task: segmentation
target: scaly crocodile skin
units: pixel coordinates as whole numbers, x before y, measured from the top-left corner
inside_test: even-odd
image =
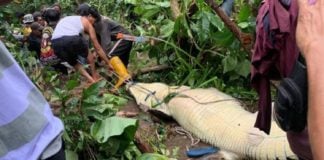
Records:
[[[267,135],[253,127],[256,117],[256,115],[243,109],[241,104],[234,98],[221,92],[214,88],[204,89],[191,89],[185,86],[177,87],[170,87],[161,83],[136,83],[128,86],[129,91],[135,98],[137,103],[149,107],[156,106],[156,108],[151,108],[159,110],[173,117],[181,126],[206,142],[207,142],[222,149],[230,151],[245,157],[256,159],[285,159],[289,158],[293,159],[297,159],[297,158],[290,149],[285,133],[273,121],[272,124],[270,135]]]

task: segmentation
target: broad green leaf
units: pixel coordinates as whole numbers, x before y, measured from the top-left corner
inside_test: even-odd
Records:
[[[134,13],[138,14],[139,15],[143,14],[144,10],[145,9],[139,6],[138,6],[134,8]]]
[[[199,33],[200,33],[199,36],[200,34],[200,39],[201,41],[205,41],[207,39],[210,32],[210,23],[207,15],[209,14],[204,13],[204,15],[201,19],[201,29]]]
[[[136,29],[139,33],[139,35],[145,35],[146,33],[146,32],[144,28],[138,25],[136,25]]]
[[[108,141],[110,137],[123,135],[124,131],[126,136],[125,138],[130,139],[132,139],[134,135],[138,125],[138,121],[135,119],[126,118],[118,117],[114,116],[116,117],[111,117],[106,119],[102,121],[99,121],[95,123],[91,126],[91,135],[100,143],[104,143]]]
[[[78,154],[70,150],[65,150],[65,156],[66,160],[78,160]]]
[[[170,2],[169,1],[166,1],[162,2],[152,2],[155,4],[161,7],[167,8],[170,7]]]
[[[141,16],[144,18],[150,19],[152,17],[156,14],[160,12],[160,10],[158,9],[149,9],[151,10],[146,10],[144,14]]]
[[[169,158],[163,155],[162,155],[155,153],[147,153],[143,154],[139,157],[138,156],[137,160],[169,160]]]
[[[238,67],[236,69],[237,74],[242,75],[240,76],[246,77],[248,76],[250,72],[250,68],[251,64],[249,60],[246,59],[244,60],[237,65]]]
[[[137,0],[124,0],[124,3],[127,4],[131,4],[136,5],[137,4]]]
[[[240,11],[237,18],[239,23],[242,22],[248,21],[249,18],[252,14],[251,10],[251,6],[247,5],[243,5],[242,7],[241,5]]]
[[[239,27],[243,29],[247,28],[249,25],[249,23],[247,22],[242,22],[238,24]]]
[[[115,105],[109,104],[104,104],[97,106],[91,109],[98,111],[100,113],[102,113],[107,110],[112,110],[114,106]]]
[[[207,12],[207,15],[210,22],[213,26],[217,27],[218,30],[221,31],[224,29],[224,24],[220,18],[216,15],[210,12]]]
[[[178,34],[179,34],[183,24],[182,25],[182,21],[183,15],[181,15],[178,17],[177,18],[175,21],[174,28],[174,32]]]
[[[237,58],[235,57],[233,57],[229,55],[225,57],[222,61],[222,62],[224,69],[223,68],[223,73],[228,73],[226,72],[233,71],[235,69],[238,62],[237,63]]]
[[[235,37],[234,37],[232,32],[225,28],[222,32],[218,32],[215,34],[213,34],[213,39],[218,43],[216,44],[223,47],[227,47],[231,45],[235,39]]]
[[[73,79],[69,80],[66,84],[67,85],[65,85],[67,90],[71,90],[78,86],[79,84],[77,80]]]
[[[169,20],[168,20],[166,24],[162,26],[161,25],[160,31],[162,35],[161,37],[163,38],[171,36],[174,30],[174,27],[175,23],[173,21]]]
[[[128,101],[128,100],[122,97],[111,94],[104,94],[103,97],[104,103],[113,104],[119,106],[125,105]]]
[[[96,83],[94,84],[93,84],[89,87],[83,91],[83,98],[85,99],[92,95],[98,95],[99,93],[100,88],[104,87],[106,83],[106,81],[101,81]]]

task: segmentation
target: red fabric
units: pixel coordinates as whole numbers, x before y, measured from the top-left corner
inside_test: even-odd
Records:
[[[281,4],[279,0],[265,0],[259,10],[256,27],[256,42],[254,48],[254,52],[252,56],[251,81],[252,85],[258,93],[259,97],[258,107],[259,111],[256,121],[255,126],[269,134],[271,125],[271,104],[270,81],[272,79],[276,79],[286,77],[291,71],[294,63],[298,56],[299,51],[298,50],[295,39],[295,35],[298,9],[296,0],[292,0],[289,8],[287,9]],[[266,18],[269,22],[269,26],[264,26]]]
[[[300,159],[307,160],[311,160],[313,159],[312,154],[308,137],[308,131],[306,126],[306,129],[303,131],[299,133],[291,132],[287,132],[287,135],[288,141],[292,150]]]

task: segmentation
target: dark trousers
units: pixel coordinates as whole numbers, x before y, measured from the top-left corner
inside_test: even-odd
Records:
[[[65,156],[65,145],[63,139],[62,141],[62,146],[60,150],[55,154],[52,156],[46,159],[47,160],[65,160],[66,159]]]
[[[131,52],[133,42],[125,40],[122,40],[116,48],[111,54],[111,56],[118,56],[127,68],[128,62],[129,64],[129,60],[130,50]]]

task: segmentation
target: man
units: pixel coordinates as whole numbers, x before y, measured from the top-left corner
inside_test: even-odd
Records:
[[[124,82],[125,81],[131,78],[127,70],[127,66],[129,62],[129,58],[130,52],[132,48],[132,42],[130,41],[125,40],[121,40],[117,46],[111,52],[112,46],[112,41],[117,41],[117,34],[120,33],[126,34],[130,35],[130,32],[128,31],[123,27],[119,24],[113,21],[109,18],[107,17],[101,16],[101,20],[94,23],[95,32],[106,55],[111,58],[110,63],[114,70],[118,75],[118,80],[114,87],[114,91],[118,89]],[[78,14],[82,16],[89,15],[88,9],[91,8],[88,4],[84,3],[78,6],[77,13]]]
[[[107,17],[103,16],[101,16],[101,20],[95,23],[94,26],[96,33],[97,36],[102,47],[107,55],[110,51],[112,47],[112,41],[117,41],[116,37],[118,33],[122,33],[130,36],[130,32],[122,26],[116,22]],[[126,67],[128,67],[127,66],[129,62],[129,55],[132,48],[132,41],[122,40],[113,52],[112,52],[110,56],[118,56],[122,61]],[[80,5],[79,6],[77,10],[77,14],[82,16],[83,15],[87,15],[88,13],[87,12],[90,7],[88,4],[84,3]]]
[[[64,152],[62,140],[63,126],[62,122],[53,115],[48,103],[42,95],[24,73],[1,41],[0,42],[0,86],[1,90],[0,97],[0,142],[1,140],[0,149],[0,160],[16,159],[27,160],[46,159],[55,156],[55,157],[59,156],[58,160],[64,160]]]
[[[44,160],[64,160],[65,158],[64,149],[62,141],[63,123],[53,115],[49,106],[45,99],[19,66],[1,41],[0,42],[0,86],[1,90],[0,97],[0,149],[0,160],[34,160],[39,159]],[[0,5],[10,2],[11,1],[0,1]]]
[[[92,42],[94,47],[100,58],[102,58],[109,68],[109,61],[103,50],[97,40],[96,34],[94,29],[92,25],[101,18],[96,9],[92,8],[89,11],[89,15],[81,16],[69,16],[65,17],[58,22],[52,36],[52,46],[56,55],[62,60],[67,62],[77,70],[88,80],[89,84],[94,83],[99,80],[99,76],[95,69],[91,67],[91,75],[83,68],[82,64],[87,63],[87,59],[90,65],[94,66],[94,59],[92,54],[88,54],[88,41],[80,34],[84,33],[88,34]]]
[[[36,22],[40,24],[41,26],[45,27],[46,25],[46,23],[42,16],[42,13],[38,11],[37,11],[33,13],[34,22]]]
[[[29,36],[28,39],[28,49],[29,51],[33,51],[36,52],[36,55],[38,59],[40,56],[41,40],[42,36],[42,32],[44,28],[45,27],[41,26],[38,22],[33,22],[30,27],[31,27],[32,31]]]
[[[67,67],[63,65],[61,61],[56,55],[53,50],[51,42],[51,38],[53,33],[53,29],[55,29],[56,25],[60,19],[60,14],[57,10],[50,8],[49,8],[44,11],[43,16],[46,21],[47,25],[43,30],[41,39],[40,50],[41,51],[40,56],[40,62],[44,65],[53,67],[55,70],[67,75],[68,71]]]
[[[25,16],[24,14],[23,21],[23,26],[22,31],[23,35],[23,39],[22,40],[24,44],[28,39],[29,34],[30,36],[31,31],[32,31],[30,27],[31,23],[35,22],[34,21],[32,14],[26,14]]]
[[[298,46],[306,61],[307,66],[308,86],[308,111],[307,120],[309,138],[312,152],[313,158],[317,160],[324,159],[324,129],[323,125],[324,119],[324,82],[323,84],[324,76],[323,64],[324,60],[324,30],[323,32],[324,24],[324,0],[298,0],[299,11],[298,18],[297,28],[296,33],[296,38]]]

